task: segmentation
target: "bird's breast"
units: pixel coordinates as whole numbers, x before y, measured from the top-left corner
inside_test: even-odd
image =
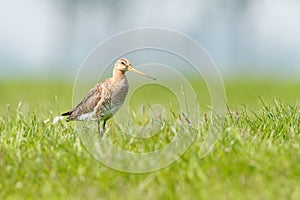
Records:
[[[121,106],[124,102],[127,94],[128,92],[128,83],[126,77],[124,77],[124,78],[120,80],[116,83],[112,93],[111,100],[111,102],[112,106],[116,106],[117,107]]]

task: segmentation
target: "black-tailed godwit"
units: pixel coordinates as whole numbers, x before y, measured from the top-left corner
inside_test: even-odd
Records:
[[[125,58],[121,58],[115,63],[112,77],[105,80],[99,83],[92,88],[83,99],[79,104],[70,111],[63,113],[62,116],[67,116],[67,122],[75,120],[97,120],[98,126],[98,131],[101,137],[105,129],[106,121],[109,119],[117,112],[124,102],[129,88],[128,82],[125,74],[127,71],[131,71],[154,80],[154,78],[139,71],[133,68],[129,61]],[[102,128],[101,132],[100,125],[100,121],[103,121]]]

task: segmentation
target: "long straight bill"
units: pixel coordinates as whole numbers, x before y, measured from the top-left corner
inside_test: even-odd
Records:
[[[151,79],[156,80],[156,78],[150,76],[144,73],[137,70],[131,66],[129,66],[128,69],[130,71],[143,76],[147,77]]]

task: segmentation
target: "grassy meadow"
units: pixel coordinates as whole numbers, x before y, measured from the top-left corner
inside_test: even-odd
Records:
[[[72,107],[72,97],[73,83],[69,81],[48,81],[14,80],[0,81],[0,199],[182,199],[300,199],[300,81],[282,81],[259,79],[229,79],[224,81],[226,90],[228,110],[222,129],[222,133],[211,153],[201,159],[199,154],[203,137],[209,128],[210,122],[204,116],[209,106],[209,94],[203,90],[203,95],[199,94],[201,113],[199,124],[192,124],[198,131],[195,141],[182,157],[171,165],[161,170],[153,172],[140,174],[133,174],[117,171],[107,167],[93,158],[82,143],[77,132],[73,127],[74,123],[67,123],[63,121],[56,124],[51,123],[54,117]],[[167,133],[173,128],[177,129],[180,126],[176,117],[167,119],[166,127],[153,138],[145,140],[131,139],[122,135],[113,120],[109,121],[110,133],[107,137],[116,144],[131,151],[152,151],[154,146],[161,148],[171,140],[173,136]],[[155,98],[161,99],[154,87],[139,97],[133,98],[132,106],[139,105],[146,99]],[[201,82],[193,81],[193,87],[205,88]],[[44,123],[45,119],[50,119],[50,123]]]

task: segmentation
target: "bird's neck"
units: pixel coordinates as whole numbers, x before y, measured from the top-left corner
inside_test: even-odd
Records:
[[[113,77],[112,77],[114,82],[116,83],[117,82],[121,79],[123,79],[125,76],[125,72],[123,71],[114,69],[113,73]]]

